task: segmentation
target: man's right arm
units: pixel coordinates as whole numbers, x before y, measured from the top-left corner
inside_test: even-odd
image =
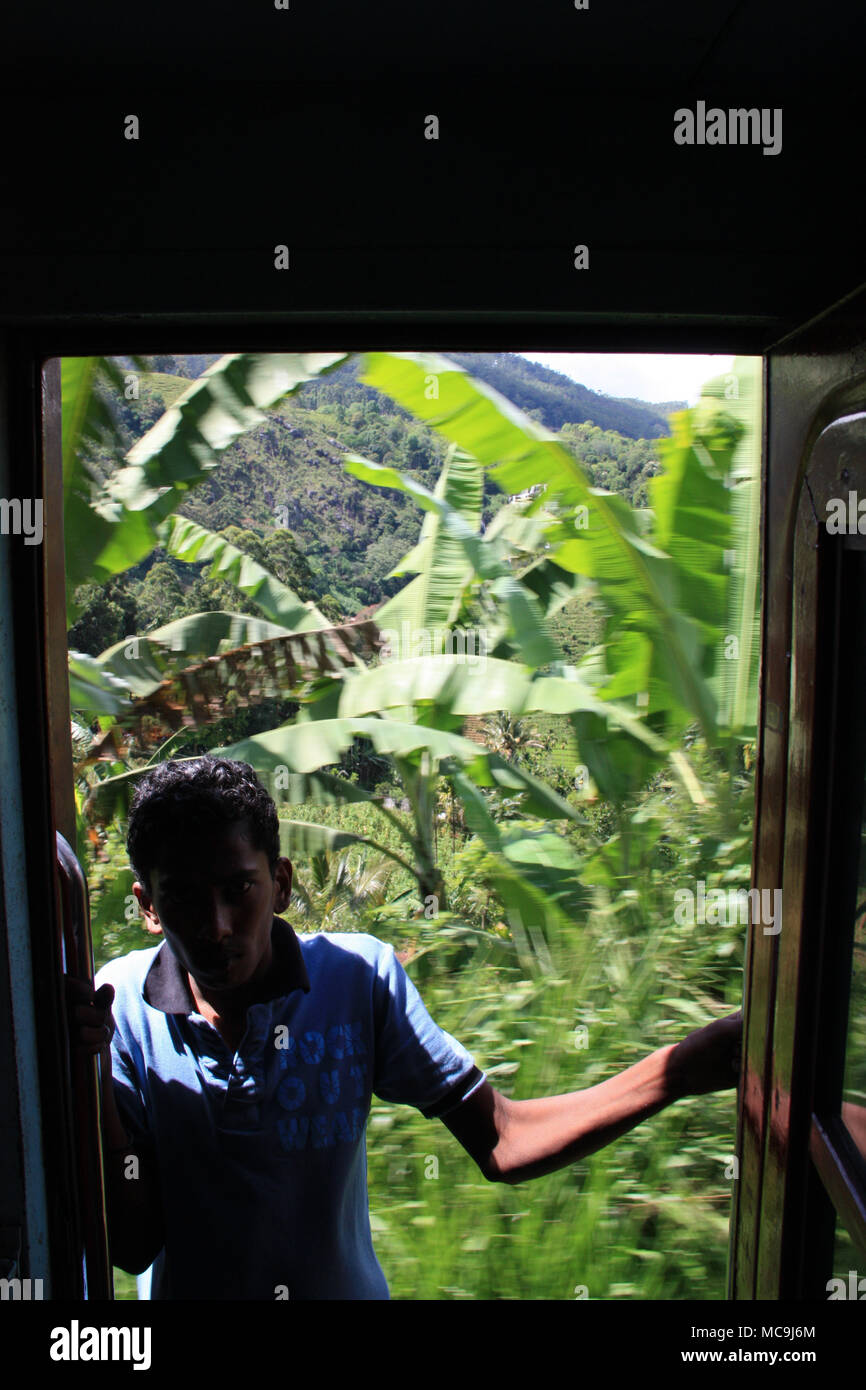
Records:
[[[110,1251],[113,1263],[132,1274],[139,1274],[152,1263],[164,1244],[163,1215],[155,1166],[131,1138],[118,1106],[112,1070],[111,1041],[115,1028],[111,1005],[114,995],[113,986],[105,984],[96,992],[88,983],[66,976],[66,984],[71,1046],[75,1049],[100,1056],[103,1150]]]

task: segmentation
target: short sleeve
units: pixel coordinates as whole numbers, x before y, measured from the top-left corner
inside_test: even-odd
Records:
[[[454,1038],[432,1020],[416,988],[397,959],[393,946],[381,943],[374,986],[376,1035],[373,1092],[382,1100],[414,1105],[428,1118],[440,1117],[448,1113],[477,1088],[486,1079],[468,1051]]]

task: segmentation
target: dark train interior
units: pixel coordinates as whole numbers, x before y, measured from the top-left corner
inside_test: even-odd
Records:
[[[0,1133],[0,1255],[8,1271],[43,1281],[53,1300],[111,1295],[99,1217],[99,1170],[74,1141],[74,1097],[61,1016],[61,920],[75,910],[74,872],[58,873],[55,833],[72,838],[61,514],[62,486],[58,357],[90,354],[387,349],[739,353],[764,358],[762,633],[753,887],[784,891],[782,932],[749,935],[744,999],[745,1041],[738,1114],[740,1175],[732,1204],[729,1299],[821,1302],[839,1231],[852,1241],[866,1274],[866,1158],[840,1113],[866,753],[861,678],[866,667],[864,541],[826,531],[829,499],[866,490],[866,273],[862,146],[862,8],[760,0],[504,4],[376,5],[154,5],[127,13],[100,0],[83,11],[54,4],[7,8],[0,22],[3,214],[0,218],[0,495],[45,498],[45,545],[0,545],[0,777]],[[708,112],[762,112],[746,143],[732,115],[708,137]],[[274,270],[274,246],[288,247],[288,270]],[[439,138],[424,138],[435,114]]]

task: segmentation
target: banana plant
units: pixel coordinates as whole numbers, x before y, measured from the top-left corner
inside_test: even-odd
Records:
[[[603,795],[621,802],[669,755],[695,798],[701,793],[673,739],[694,719],[710,742],[717,737],[718,655],[729,590],[720,559],[732,544],[725,490],[737,441],[736,423],[693,430],[684,418],[653,489],[654,510],[638,513],[620,498],[591,487],[579,466],[547,432],[445,359],[423,354],[366,354],[363,378],[441,431],[452,443],[434,492],[384,466],[349,454],[346,469],[372,485],[396,488],[412,496],[425,514],[418,543],[393,573],[414,576],[376,615],[385,636],[408,646],[437,628],[448,633],[480,613],[489,627],[491,654],[476,668],[455,654],[411,656],[372,667],[361,657],[318,676],[307,688],[295,723],[216,751],[248,761],[293,803],[366,801],[398,830],[399,851],[372,837],[291,820],[281,820],[284,849],[309,855],[364,842],[414,874],[421,899],[445,907],[443,881],[436,861],[435,814],[437,785],[444,778],[463,805],[467,822],[499,864],[496,882],[518,942],[542,954],[546,926],[579,909],[580,864],[568,841],[536,826],[498,823],[484,794],[492,788],[523,798],[522,813],[542,821],[577,822],[580,812],[552,790],[458,732],[468,714],[544,712],[569,716],[584,760]],[[196,383],[132,452],[95,507],[135,539],[139,512],[148,512],[149,534],[181,558],[208,558],[260,605],[267,621],[290,622],[295,632],[249,633],[248,653],[262,653],[271,641],[299,639],[321,619],[223,540],[167,512],[213,463],[213,451],[255,419],[255,408],[276,397],[274,380],[255,358],[227,358],[210,370],[210,384]],[[567,665],[547,626],[551,614],[589,584],[600,594],[607,613],[604,641],[575,668]],[[411,823],[395,815],[376,797],[328,772],[359,736],[390,761],[410,803]],[[95,704],[119,698],[118,652],[114,650],[91,663],[79,657],[77,677]],[[531,492],[530,498],[505,506],[482,535],[483,469],[511,493]],[[115,770],[93,793],[94,809],[121,807],[137,774]],[[295,385],[332,366],[346,355],[292,358]],[[139,699],[159,674],[160,643],[151,633],[140,672]],[[226,388],[259,380],[257,394]]]
[[[397,823],[404,852],[390,851],[372,838],[290,820],[280,822],[287,854],[308,853],[366,842],[414,873],[421,902],[446,908],[444,885],[436,860],[435,816],[438,785],[443,778],[468,807],[467,820],[497,857],[496,885],[522,955],[543,956],[547,932],[564,910],[544,881],[551,878],[550,838],[540,839],[536,829],[501,828],[488,810],[484,788],[520,796],[523,813],[544,820],[580,822],[580,811],[523,770],[455,733],[467,715],[501,710],[564,713],[588,707],[663,758],[667,746],[634,712],[599,700],[592,688],[572,671],[563,676],[539,674],[529,662],[561,662],[561,655],[546,631],[540,599],[515,581],[504,537],[481,538],[481,480],[479,464],[459,450],[450,450],[435,491],[353,454],[346,467],[358,477],[409,492],[427,513],[418,544],[397,569],[417,576],[377,614],[384,642],[393,635],[405,645],[464,616],[473,588],[489,581],[503,614],[497,631],[528,659],[526,663],[484,657],[478,670],[453,653],[386,661],[371,669],[346,672],[335,684],[331,699],[305,706],[301,722],[220,750],[224,755],[248,760],[275,785],[279,776],[306,776],[303,799],[316,801],[320,768],[334,764],[354,736],[365,735],[378,753],[389,757],[411,807],[411,825]],[[578,883],[579,860],[568,841],[555,837],[558,867]],[[327,801],[333,800],[333,778],[324,787]]]
[[[306,382],[346,361],[346,354],[230,354],[221,358],[190,386],[126,454],[125,464],[104,478],[85,462],[88,444],[108,443],[118,458],[123,452],[119,422],[96,389],[97,379],[107,380],[119,398],[124,392],[124,376],[109,358],[64,359],[62,365],[62,435],[64,470],[64,516],[69,626],[76,616],[74,592],[84,582],[101,582],[143,560],[161,541],[160,526],[182,503],[188,491],[206,478],[219,462],[219,453],[238,436],[266,419],[264,411],[285,395],[293,394]]]
[[[753,740],[756,733],[758,682],[758,654],[760,643],[759,590],[761,538],[760,527],[760,468],[762,384],[762,360],[736,358],[729,373],[707,383],[702,390],[700,403],[695,413],[706,429],[718,428],[720,419],[734,420],[736,440],[727,482],[730,493],[731,547],[723,558],[729,578],[724,643],[724,660],[718,664],[717,695],[723,725],[735,736]]]
[[[185,495],[219,464],[219,452],[246,430],[265,420],[264,409],[345,359],[345,354],[230,355],[221,358],[187,389],[126,455],[124,465],[106,473],[87,460],[97,447],[120,459],[125,449],[117,411],[109,402],[121,399],[130,381],[113,359],[91,357],[63,359],[61,370],[64,504],[68,624],[78,616],[74,592],[84,582],[101,582],[137,563],[159,544],[180,559],[211,560],[211,573],[218,573],[250,596],[273,624],[266,636],[291,638],[300,631],[333,629],[320,612],[223,539],[173,514]],[[71,651],[68,661],[72,710],[98,720],[105,734],[117,720],[141,717],[135,698],[152,697],[167,679],[163,633],[127,639],[96,659]],[[264,635],[262,628],[253,634],[239,615],[225,615],[233,631],[216,635],[214,615],[204,614],[170,634],[172,652],[181,651],[193,632],[217,644],[199,654],[212,658],[244,630],[241,642]],[[323,638],[322,649],[346,646],[338,636],[335,643]],[[147,371],[142,359],[131,358],[136,374]],[[97,387],[108,384],[108,397]]]
[[[753,533],[744,532],[754,518],[754,490],[740,489],[738,511],[733,511],[726,490],[736,479],[735,458],[744,422],[696,413],[684,416],[664,459],[665,468],[655,487],[656,510],[637,512],[622,498],[592,487],[582,469],[551,433],[521,413],[489,386],[474,381],[457,365],[432,353],[367,353],[362,380],[387,394],[482,463],[492,478],[509,494],[534,493],[522,506],[519,526],[542,520],[540,537],[546,550],[534,573],[543,583],[567,574],[593,584],[607,613],[603,643],[579,667],[602,701],[633,701],[640,718],[672,744],[694,722],[710,744],[719,739],[719,673],[722,667],[726,596],[731,592],[725,563],[730,552],[749,554],[751,586],[744,589],[743,622],[755,624]],[[633,742],[611,734],[596,710],[575,711],[571,717],[583,759],[606,796],[618,802],[633,794],[653,770],[653,760]],[[481,543],[452,522],[449,527],[471,554]],[[741,711],[746,707],[752,661],[742,665]],[[752,386],[746,395],[753,437],[757,392]],[[514,516],[505,516],[500,531],[516,535]],[[532,566],[520,580],[522,590],[533,589]],[[501,567],[487,573],[507,591]],[[411,480],[406,487],[427,507]],[[749,472],[748,461],[742,460],[740,479]],[[741,362],[743,381],[749,368]]]
[[[358,734],[366,732],[377,750],[387,750],[416,815],[414,832],[405,836],[422,897],[444,900],[444,889],[436,864],[431,809],[435,802],[435,786],[445,757],[459,767],[473,766],[480,783],[527,791],[526,777],[515,779],[504,760],[479,760],[477,746],[456,738],[417,750],[414,727],[401,728],[392,715],[369,728],[356,726],[347,739],[345,723],[315,721],[318,740],[330,734],[332,742],[319,750],[318,764],[334,762]],[[236,615],[199,615],[142,638],[118,644],[95,660],[78,657],[74,675],[78,705],[117,712],[117,702],[126,679],[137,710],[152,711],[155,694],[163,687],[165,646],[188,648],[206,628],[208,643],[224,634],[227,620],[237,625]],[[415,631],[453,622],[458,616],[475,571],[441,517],[432,512],[427,516],[419,542],[400,569],[417,576],[397,597],[383,618]],[[260,569],[225,541],[176,516],[160,524],[153,532],[169,553],[184,559],[212,558],[214,569],[243,588],[271,619],[291,623],[297,631],[253,632],[258,656],[281,636],[297,641],[302,625],[312,626],[321,615],[302,612],[299,603]],[[473,534],[480,526],[483,477],[477,461],[452,449],[436,490],[449,518],[454,513]],[[99,781],[91,790],[90,811],[102,816],[121,807],[137,774],[124,771]],[[284,831],[295,851],[345,843],[341,833],[288,822]],[[152,507],[163,494],[148,494],[148,481],[132,474],[115,486],[116,492]],[[139,466],[158,443],[174,437],[162,421],[149,433],[149,447],[137,446],[129,455],[131,466]],[[285,730],[279,752],[280,765],[295,774],[314,771],[291,753],[295,740]],[[269,750],[261,738],[225,751],[248,758],[263,772]],[[195,478],[194,467],[181,461],[172,468],[175,475]],[[499,564],[499,585],[514,589],[507,564]],[[534,637],[530,657],[554,654]],[[550,815],[552,802],[535,790],[534,800]],[[566,803],[557,798],[554,809],[557,815],[574,815]],[[309,725],[303,739],[307,759],[311,745]],[[189,667],[176,672],[176,681],[190,677]],[[330,798],[334,782],[322,781]],[[413,713],[417,693],[410,693]],[[341,682],[343,696],[351,685]],[[377,702],[387,709],[394,701]]]

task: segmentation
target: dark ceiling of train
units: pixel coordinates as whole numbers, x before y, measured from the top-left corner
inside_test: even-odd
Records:
[[[390,315],[468,311],[467,339],[498,316],[567,318],[600,345],[703,345],[756,351],[865,282],[861,160],[864,12],[850,4],[613,0],[504,3],[313,0],[247,0],[134,4],[89,0],[85,7],[49,4],[5,10],[0,21],[0,117],[5,156],[0,174],[0,320],[47,319],[107,323],[115,314],[154,313],[174,325],[211,315],[264,327],[275,315],[381,311]],[[780,149],[685,147],[674,142],[674,114],[699,104],[782,112]],[[275,280],[273,245],[291,245],[295,275]],[[128,114],[141,119],[138,141],[123,138]],[[573,247],[589,247],[589,269],[575,270]],[[425,119],[439,116],[439,140],[425,139]]]
[[[862,34],[859,6],[782,0],[587,0],[587,10],[575,12],[574,0],[456,0],[416,1],[289,0],[275,30],[274,0],[210,0],[205,4],[150,0],[145,4],[118,4],[116,0],[87,0],[86,5],[48,4],[5,6],[0,28],[4,41],[0,65],[13,73],[23,65],[68,72],[71,64],[88,71],[154,69],[193,77],[205,67],[210,77],[379,81],[399,71],[552,71],[594,76],[602,69],[613,81],[649,74],[659,84],[702,79],[809,77],[815,70],[862,62],[855,28]]]

